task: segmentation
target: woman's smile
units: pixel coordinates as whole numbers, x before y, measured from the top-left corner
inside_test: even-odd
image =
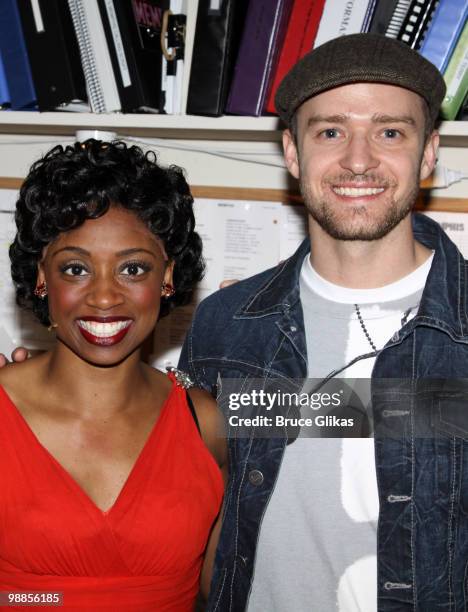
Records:
[[[111,346],[118,343],[123,340],[129,330],[132,323],[132,319],[125,317],[109,317],[105,318],[99,317],[85,317],[77,320],[78,327],[84,339],[93,344],[101,346]]]

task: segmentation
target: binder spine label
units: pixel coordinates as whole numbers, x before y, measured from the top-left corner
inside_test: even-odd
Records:
[[[331,2],[326,1],[317,34],[313,47],[317,47],[331,39],[344,35],[361,32],[369,4],[369,0],[335,0]]]
[[[448,84],[446,95],[446,99],[450,100],[454,98],[466,75],[468,71],[468,48],[466,48],[461,58],[454,75],[450,82]]]
[[[353,8],[354,4],[354,0],[348,0],[344,8],[344,12],[342,18],[339,28],[339,36],[346,35],[349,28],[351,21]]]
[[[113,0],[105,0],[106,11],[108,17],[117,59],[122,82],[124,88],[131,86],[132,83],[126,58],[124,48]]]
[[[39,0],[30,0],[32,12],[37,33],[40,33],[45,31],[42,15],[39,3]]]

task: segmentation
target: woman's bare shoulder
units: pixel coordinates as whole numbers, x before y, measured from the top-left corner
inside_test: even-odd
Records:
[[[222,414],[218,407],[216,402],[212,396],[206,391],[200,388],[192,387],[188,391],[194,406],[203,440],[220,467],[224,466],[227,461],[227,454],[224,419]]]
[[[9,363],[0,369],[0,384],[10,396],[15,397],[27,395],[32,392],[37,382],[45,360],[44,354],[42,354],[18,363]]]
[[[166,373],[147,364],[144,364],[145,372],[148,381],[153,390],[153,392],[156,396],[161,394],[164,396],[169,394],[172,387],[172,382]]]

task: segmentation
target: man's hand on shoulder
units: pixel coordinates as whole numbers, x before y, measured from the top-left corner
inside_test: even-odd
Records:
[[[230,286],[239,282],[239,279],[225,279],[219,284],[219,288],[222,289]]]
[[[11,355],[11,361],[17,363],[24,362],[28,357],[28,350],[23,347],[17,347]],[[0,353],[0,369],[9,363],[9,362],[5,355]]]

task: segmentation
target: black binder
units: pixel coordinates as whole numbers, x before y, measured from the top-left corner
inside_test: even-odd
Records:
[[[128,112],[161,112],[164,102],[163,92],[161,90],[162,67],[161,30],[164,12],[169,9],[169,0],[98,0],[99,6],[123,111]]]
[[[370,25],[367,32],[385,35],[390,22],[394,16],[395,11],[399,2],[398,0],[380,0],[375,7],[374,12],[371,18]],[[403,14],[401,21],[403,22],[405,14]],[[403,8],[399,9],[403,12]]]
[[[240,43],[240,39],[248,5],[248,0],[221,0],[219,8],[213,9],[211,0],[199,0],[198,12],[193,51],[186,112],[189,114],[215,116],[223,114]]]
[[[425,36],[434,12],[438,4],[439,0],[413,0],[404,21],[398,37],[402,41],[415,50],[419,50]]]
[[[38,0],[33,11],[33,3],[22,0],[16,0],[20,16],[37,98],[38,107],[40,111],[54,110],[61,107],[66,111],[68,103],[87,100],[85,81],[80,59],[79,49],[72,21],[68,3],[62,0]],[[85,110],[84,104],[81,110]]]

